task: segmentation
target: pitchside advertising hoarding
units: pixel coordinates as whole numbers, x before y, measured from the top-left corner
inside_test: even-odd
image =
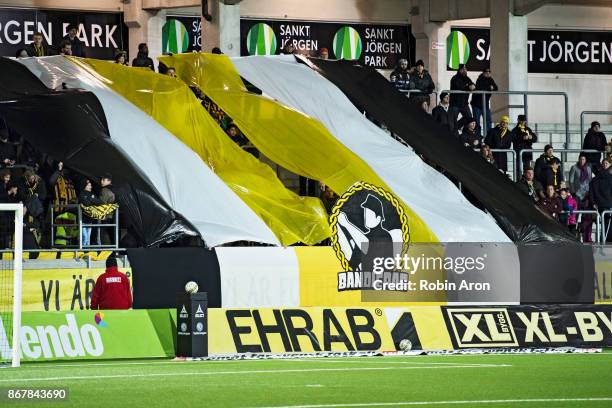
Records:
[[[329,59],[335,59],[358,60],[362,65],[380,69],[393,69],[401,58],[408,59],[412,65],[415,61],[415,39],[411,34],[409,25],[372,24],[296,21],[290,20],[241,19],[240,29],[241,33],[241,55],[271,55],[280,54],[288,44],[293,44],[297,53],[312,56],[318,56],[320,48],[326,48],[329,52]]]
[[[528,73],[534,73],[595,74],[612,75],[612,31],[529,29],[526,47],[528,54]],[[491,49],[490,29],[486,27],[452,27],[446,42],[446,50],[447,70],[456,70],[460,64],[466,64],[468,71],[482,71],[489,66]]]
[[[90,58],[103,59],[113,59],[117,49],[125,50],[128,43],[128,30],[123,21],[123,13],[105,13],[50,10],[5,8],[0,8],[0,55],[14,57],[16,52],[32,42],[33,33],[40,32],[43,36],[44,42],[49,45],[52,53],[58,53],[61,40],[67,35],[68,28],[71,24],[78,27],[77,37],[83,42],[85,56]]]

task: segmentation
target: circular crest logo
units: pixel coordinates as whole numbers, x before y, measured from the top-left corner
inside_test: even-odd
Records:
[[[339,29],[334,36],[333,45],[333,50],[337,59],[353,60],[357,60],[360,58],[362,51],[362,41],[359,34],[353,27],[346,26]]]
[[[202,332],[204,327],[202,322],[198,322],[196,325],[196,328],[198,332]]]
[[[183,322],[182,324],[181,322],[181,330],[182,332],[186,332],[187,330],[187,324]]]
[[[409,231],[408,218],[400,201],[396,196],[382,188],[366,182],[357,182],[338,199],[331,212],[330,223],[332,230],[332,236],[331,241],[336,255],[345,271],[361,271],[363,262],[369,257],[376,256],[384,256],[391,257],[395,256],[394,251],[403,255],[408,249],[410,237]]]
[[[447,65],[452,69],[458,69],[460,64],[465,64],[468,62],[470,54],[470,45],[467,37],[460,31],[451,31],[447,38],[446,44],[447,52]]]
[[[276,36],[272,28],[268,25],[264,23],[259,23],[250,28],[247,35],[247,50],[250,55],[275,55],[277,48],[277,41]]]
[[[162,29],[162,53],[183,53],[187,51],[189,46],[189,36],[187,30],[183,24],[179,20],[169,19],[164,25]]]

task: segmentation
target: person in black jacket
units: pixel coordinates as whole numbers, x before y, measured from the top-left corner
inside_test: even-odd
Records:
[[[410,73],[407,59],[400,59],[398,64],[390,76],[391,81],[395,86],[399,90],[408,90],[410,81]]]
[[[461,136],[461,140],[465,147],[471,149],[480,149],[482,142],[482,137],[476,126],[476,118],[467,118]]]
[[[104,204],[102,200],[94,195],[92,183],[89,179],[85,179],[82,185],[82,189],[78,197],[78,202],[83,206],[91,206],[100,205]],[[91,237],[92,227],[82,227],[81,234],[82,246],[87,246],[91,245]],[[82,224],[93,224],[97,221],[89,217],[82,211]]]
[[[594,208],[600,213],[612,209],[612,175],[610,172],[610,163],[606,158],[602,162],[602,168],[599,174],[591,180],[589,191],[589,196]],[[603,231],[606,238],[606,243],[612,242],[612,232],[610,226],[611,216],[605,215],[603,221]]]
[[[544,171],[549,167],[552,160],[556,159],[560,161],[554,154],[553,146],[549,144],[545,146],[543,154],[536,160],[534,168],[535,178],[542,182]]]
[[[451,90],[472,91],[476,88],[472,80],[468,77],[466,68],[464,64],[460,64],[456,74],[451,78]],[[468,104],[470,94],[451,94],[450,104],[456,108],[461,111],[465,110]]]
[[[474,115],[477,121],[478,129],[480,130],[481,117],[486,109],[486,120],[484,124],[485,131],[481,133],[487,133],[492,126],[492,120],[490,108],[490,104],[491,94],[485,94],[485,105],[483,108],[482,94],[472,94],[471,104],[474,112]],[[481,91],[497,91],[498,87],[491,75],[491,71],[490,68],[486,68],[479,76],[476,82],[475,89]]]
[[[30,57],[41,57],[50,55],[49,53],[48,46],[44,44],[43,40],[43,36],[39,31],[33,35],[33,42],[25,47],[26,51]]]
[[[585,136],[583,143],[583,149],[596,150],[604,152],[606,147],[607,143],[606,137],[604,133],[600,131],[600,123],[596,121],[593,121],[589,130]],[[595,175],[596,173],[597,175],[598,165],[600,161],[601,154],[595,153],[585,153],[586,158],[592,169]]]
[[[522,168],[529,167],[533,158],[533,154],[530,152],[525,152],[521,158],[520,151],[524,149],[532,149],[532,144],[537,142],[537,136],[527,125],[527,120],[526,115],[518,115],[518,122],[516,126],[511,132],[513,147],[516,153],[516,158],[517,174],[520,174]]]
[[[77,27],[71,24],[68,28],[68,34],[62,39],[68,41],[71,45],[71,55],[79,57],[85,57],[83,47],[83,43],[77,36]]]
[[[508,129],[509,121],[509,117],[505,115],[501,117],[499,124],[488,132],[486,137],[485,142],[492,149],[510,149],[512,138]],[[498,168],[505,173],[508,171],[507,160],[507,152],[494,152],[493,155]]]
[[[526,167],[521,178],[517,183],[517,187],[526,194],[536,203],[537,203],[545,197],[544,190],[542,184],[538,180],[534,179],[534,172],[532,168]]]
[[[422,60],[418,60],[414,69],[410,74],[409,87],[412,90],[419,90],[420,92],[414,92],[410,94],[410,99],[416,103],[421,105],[425,100],[429,105],[430,99],[429,94],[431,94],[435,88],[435,85],[428,71],[424,67],[424,63]]]
[[[8,129],[4,128],[0,130],[0,166],[5,167],[10,167],[14,165],[16,161],[17,155],[17,150],[15,145],[9,141],[9,134]]]
[[[432,116],[435,121],[441,124],[447,128],[454,136],[458,137],[458,121],[459,111],[454,107],[450,106],[449,101],[450,101],[450,97],[448,93],[442,92],[440,95],[440,101],[439,105],[432,110]]]
[[[561,163],[558,158],[553,158],[550,162],[548,167],[543,172],[539,181],[544,185],[549,186],[553,186],[556,193],[558,193],[561,187],[561,183],[565,180],[564,179],[563,173],[560,168]]]
[[[149,68],[154,71],[155,70],[153,60],[150,58],[148,56],[149,51],[146,43],[140,43],[138,46],[138,52],[137,57],[133,60],[132,65],[134,67],[142,67]]]

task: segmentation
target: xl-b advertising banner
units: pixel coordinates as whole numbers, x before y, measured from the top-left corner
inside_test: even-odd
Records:
[[[524,306],[472,307],[442,307],[444,318],[454,349],[477,348],[501,348],[580,347],[612,347],[612,305],[526,305]]]
[[[326,48],[329,52],[329,59],[336,59],[357,60],[363,65],[379,69],[393,69],[401,58],[408,59],[411,64],[415,64],[415,39],[411,34],[409,25],[369,24],[325,22],[315,22],[288,20],[276,20],[248,19],[241,19],[240,27],[241,35],[241,55],[273,55],[282,53],[288,44],[293,44],[296,53],[311,56],[318,56],[321,49]]]
[[[50,46],[50,54],[59,54],[59,47],[62,40],[67,34],[69,25],[75,25],[78,29],[77,36],[83,43],[84,55],[89,58],[112,60],[117,49],[126,50],[128,42],[128,30],[123,21],[123,13],[78,12],[74,11],[44,10],[30,9],[0,8],[0,55],[12,57],[16,55],[17,50],[24,48],[31,43],[34,33],[39,32],[43,35],[43,42]]]
[[[612,31],[569,30],[535,29],[529,29],[526,47],[528,54],[528,73],[594,74],[612,75]],[[486,27],[452,27],[446,42],[446,52],[447,70],[456,70],[460,64],[466,64],[468,71],[482,71],[489,66],[491,50],[490,28]]]

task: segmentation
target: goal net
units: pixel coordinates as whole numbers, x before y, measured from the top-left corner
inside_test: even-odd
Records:
[[[0,265],[0,366],[9,366],[18,367],[20,363],[20,340],[21,314],[22,270],[23,215],[23,206],[19,204],[0,204],[0,251],[1,256]]]

